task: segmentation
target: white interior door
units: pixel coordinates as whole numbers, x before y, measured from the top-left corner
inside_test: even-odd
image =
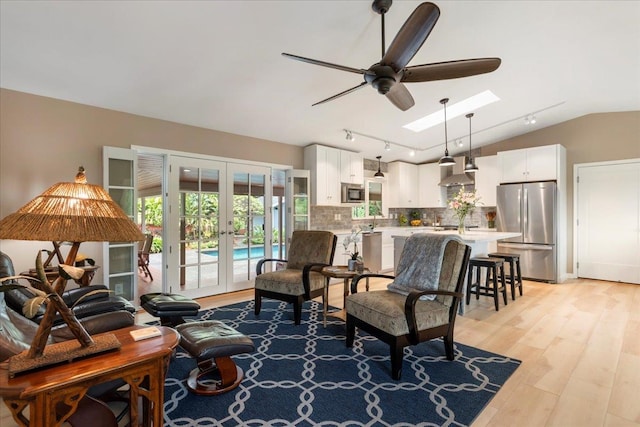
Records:
[[[578,277],[640,284],[640,159],[630,161],[601,163],[589,165],[576,165],[575,174],[577,178],[576,193],[576,247],[577,273]]]

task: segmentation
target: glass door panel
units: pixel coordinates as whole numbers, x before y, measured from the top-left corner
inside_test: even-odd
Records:
[[[137,167],[136,156],[134,150],[104,146],[103,151],[103,181],[106,189],[111,197],[133,221],[135,218],[136,176],[135,172]],[[122,296],[131,302],[137,299],[137,252],[138,242],[108,242],[103,245],[103,263],[102,267],[104,282],[115,295]]]
[[[308,230],[310,225],[309,202],[309,188],[310,182],[309,171],[305,170],[287,170],[287,194],[286,201],[292,204],[287,210],[287,237],[290,238],[294,230]]]
[[[229,186],[228,190],[231,195],[232,204],[228,209],[232,213],[231,228],[226,229],[230,248],[228,254],[233,261],[232,266],[230,290],[237,290],[249,288],[253,285],[252,281],[255,277],[255,270],[258,261],[265,256],[272,257],[271,242],[271,227],[267,219],[271,217],[270,212],[266,206],[266,202],[271,200],[270,196],[271,190],[268,182],[270,175],[270,168],[235,164],[229,164],[227,173]]]
[[[177,251],[170,250],[170,265],[176,265],[178,269],[174,272],[169,271],[171,292],[176,292],[194,298],[226,292],[225,252],[226,248],[226,239],[219,239],[225,233],[219,229],[226,216],[224,212],[224,194],[221,189],[225,181],[225,164],[220,162],[185,158],[175,156],[170,158],[170,205],[178,209],[170,209],[170,231],[175,238],[170,242],[177,242]],[[172,283],[177,283],[180,289],[176,289]]]

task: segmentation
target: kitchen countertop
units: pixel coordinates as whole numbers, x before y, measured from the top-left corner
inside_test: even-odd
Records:
[[[418,232],[427,232],[450,233],[457,233],[457,230],[435,231],[441,227],[427,226],[383,226],[374,228],[374,232],[383,232],[388,235],[389,231],[393,235],[409,235]],[[495,228],[473,228],[468,233],[495,233],[497,232]],[[335,230],[328,230],[337,235],[342,235],[349,234],[353,231],[350,229],[339,229]],[[500,240],[505,237],[499,237]],[[368,231],[364,231],[366,234]]]
[[[463,234],[458,234],[457,230],[445,230],[441,231],[427,230],[421,230],[405,229],[407,230],[400,231],[396,234],[392,235],[393,238],[406,238],[415,233],[430,233],[437,234],[458,235],[466,242],[490,242],[520,236],[522,233],[510,232],[487,231],[474,229],[471,231],[467,231]]]

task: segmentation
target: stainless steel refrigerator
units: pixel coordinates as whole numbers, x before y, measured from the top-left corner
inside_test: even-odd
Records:
[[[499,241],[497,245],[498,252],[515,253],[520,254],[522,276],[529,279],[557,283],[558,279],[557,258],[557,190],[555,182],[546,181],[516,184],[502,184],[497,187],[497,210],[496,225],[498,231],[507,232],[519,232],[523,234],[519,237]]]

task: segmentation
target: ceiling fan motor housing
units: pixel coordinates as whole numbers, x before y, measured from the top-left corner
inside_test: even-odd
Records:
[[[392,67],[385,65],[378,64],[371,66],[365,75],[365,80],[373,86],[380,94],[384,94],[388,93],[397,81],[397,74]]]
[[[392,4],[392,0],[374,0],[372,4],[372,8],[376,13],[381,14],[387,13]]]

